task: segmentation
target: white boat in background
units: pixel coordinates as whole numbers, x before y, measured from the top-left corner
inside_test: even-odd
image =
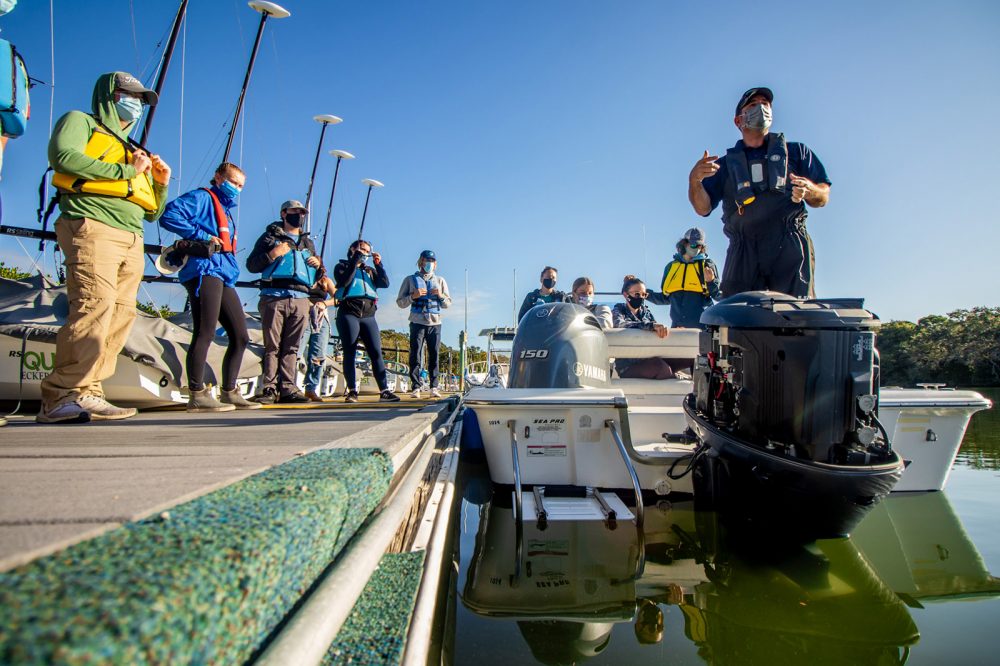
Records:
[[[478,387],[493,388],[505,388],[510,366],[511,345],[516,333],[516,327],[495,327],[490,329],[483,329],[479,335],[487,338],[486,358],[482,361],[477,361],[469,364],[464,371],[465,386],[472,388]]]
[[[41,400],[40,383],[54,367],[56,335],[64,320],[67,310],[65,289],[41,277],[23,281],[0,279],[0,399],[8,402]],[[102,383],[107,399],[116,404],[144,408],[186,403],[188,399],[184,362],[191,335],[190,331],[170,321],[140,311],[118,360],[115,375]],[[260,372],[260,351],[252,342],[244,356],[238,384],[242,394],[248,397],[254,394]],[[214,381],[213,368],[220,368],[225,348],[214,342],[210,345],[208,381]]]

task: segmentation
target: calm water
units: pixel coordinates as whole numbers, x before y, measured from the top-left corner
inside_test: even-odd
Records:
[[[1000,597],[1000,408],[975,414],[945,492],[893,495],[868,516],[850,539],[829,540],[775,552],[762,543],[729,543],[716,526],[713,514],[695,513],[688,502],[648,509],[643,535],[627,523],[610,532],[602,523],[552,523],[545,532],[525,524],[519,569],[510,499],[493,498],[485,466],[465,465],[455,625],[450,637],[455,664],[733,664],[974,664],[999,663]],[[1000,388],[982,392],[1000,404]]]

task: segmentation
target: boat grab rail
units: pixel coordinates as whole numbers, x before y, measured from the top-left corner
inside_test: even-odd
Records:
[[[642,528],[644,521],[644,506],[642,492],[638,477],[626,448],[623,438],[619,434],[617,426],[613,418],[605,420],[605,427],[609,428],[613,439],[621,456],[632,483],[636,501],[636,523],[637,527]]]

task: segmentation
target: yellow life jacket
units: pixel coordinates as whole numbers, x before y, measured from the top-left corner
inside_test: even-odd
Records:
[[[52,183],[62,193],[79,193],[100,195],[123,198],[138,205],[147,211],[157,211],[158,205],[149,173],[139,174],[130,180],[90,180],[59,172],[53,174]],[[132,152],[123,140],[97,125],[84,150],[87,156],[109,163],[126,163],[131,158]]]
[[[662,293],[669,294],[680,291],[694,292],[708,295],[708,290],[704,280],[704,259],[688,263],[677,261],[673,262],[662,284]]]

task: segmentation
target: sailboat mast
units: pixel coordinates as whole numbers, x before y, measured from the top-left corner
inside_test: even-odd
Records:
[[[158,97],[161,95],[162,90],[181,26],[186,15],[188,0],[182,0],[174,20],[165,50],[162,59],[154,90]],[[147,140],[157,106],[150,106],[147,112],[139,142],[140,144],[145,145]]]

